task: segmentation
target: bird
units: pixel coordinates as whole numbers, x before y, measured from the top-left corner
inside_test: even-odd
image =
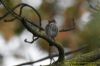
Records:
[[[53,18],[53,20],[47,21],[50,22],[46,25],[45,30],[46,34],[48,37],[50,39],[54,41],[55,41],[55,37],[56,37],[59,31],[58,32],[58,28],[56,24],[56,22]],[[51,46],[54,46],[51,44],[49,44],[49,50],[50,62],[51,65],[53,59],[55,61],[53,58],[52,56],[51,58]]]
[[[48,24],[46,26],[45,30],[47,35],[51,40],[55,40],[56,35],[57,37],[58,32],[58,28],[56,24],[56,22],[53,18],[53,20],[50,20]]]

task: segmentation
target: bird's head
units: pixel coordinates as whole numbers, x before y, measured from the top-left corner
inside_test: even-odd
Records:
[[[53,19],[54,20],[49,20],[49,23],[55,23],[57,22]]]

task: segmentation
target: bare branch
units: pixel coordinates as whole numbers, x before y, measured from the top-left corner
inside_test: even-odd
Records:
[[[47,57],[40,59],[36,61],[30,62],[26,62],[18,65],[14,65],[16,66],[29,65],[42,61],[50,58],[48,55]],[[82,46],[82,47],[72,51],[66,52],[65,55],[66,56],[74,53],[85,49],[87,46]],[[60,55],[56,54],[51,57],[58,57]]]
[[[27,41],[27,39],[23,40],[28,43],[32,43],[40,38],[38,37],[34,38],[34,35],[32,41]],[[25,6],[23,3],[20,9],[19,16],[23,15],[22,14],[22,10]],[[5,20],[6,22],[10,22],[16,19],[16,17],[13,18],[9,20]],[[40,27],[41,25],[41,17],[39,15]],[[30,24],[32,25],[31,28],[33,25],[33,23]],[[37,11],[36,12],[39,14]]]
[[[28,41],[27,39],[23,40],[28,43],[32,43],[31,44],[35,41],[39,39],[39,37],[36,37],[34,35],[32,41]]]
[[[11,13],[9,12],[6,13],[6,14],[1,17],[0,16],[0,20],[4,19],[6,17]],[[20,4],[15,7],[11,9],[13,10],[13,11],[20,6]]]
[[[5,22],[10,22],[15,20],[16,18],[15,16],[14,18],[7,20],[6,18]],[[23,15],[22,14],[22,10],[24,6],[22,5],[23,6],[19,5],[21,6],[20,9],[19,16]]]
[[[27,4],[23,3],[20,4],[16,6],[18,7],[21,6],[19,14],[20,17],[22,13],[22,9],[25,7],[28,7],[32,9],[34,12],[35,10],[35,12],[39,19],[39,25],[41,28],[41,17],[37,10],[31,6]],[[13,18],[9,20],[5,20],[8,21],[12,21],[16,19],[16,17]],[[15,6],[15,8],[16,8],[16,7]],[[13,10],[13,9],[12,8],[12,10]]]
[[[22,3],[17,5],[17,6],[11,9],[4,4],[6,3],[2,1],[4,0],[0,0],[0,1],[7,10],[8,12],[4,15],[1,17],[0,18],[1,21],[3,19],[10,14],[12,14],[15,18],[19,20],[23,20],[23,17],[22,17],[18,15],[14,12],[15,9],[22,5],[24,8],[26,6],[32,8],[34,10],[32,11],[36,11],[34,12],[38,15],[39,19],[40,25],[37,25],[33,23],[33,25],[40,29],[40,30],[44,30],[41,26],[41,17],[37,11],[36,9],[31,6],[27,4]],[[28,22],[32,22],[27,19],[24,19]],[[21,13],[20,12],[20,14],[21,14]]]

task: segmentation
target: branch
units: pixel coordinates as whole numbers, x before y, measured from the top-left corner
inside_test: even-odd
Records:
[[[22,17],[21,16],[16,14],[14,11],[15,9],[22,5],[22,8],[26,6],[29,7],[34,11],[36,11],[34,12],[38,15],[39,19],[39,23],[40,21],[39,25],[37,25],[33,23],[33,25],[40,29],[40,30],[44,30],[41,26],[41,17],[37,11],[36,9],[31,6],[27,4],[22,3],[17,5],[17,6],[11,9],[6,5],[5,6],[5,2],[2,0],[0,0],[0,1],[7,10],[8,12],[4,15],[1,17],[0,16],[0,20],[4,19],[6,17],[10,14],[12,14],[16,19],[21,20],[24,18]],[[26,21],[30,22],[32,21],[29,21],[27,18]],[[21,13],[20,12],[20,14],[21,14]],[[13,19],[12,18],[12,20],[13,20]]]
[[[21,6],[19,15],[20,17],[22,13],[22,9],[25,7],[28,7],[32,9],[34,12],[35,10],[35,12],[39,19],[39,25],[41,28],[41,17],[37,10],[31,6],[27,4],[23,3],[19,3],[21,4],[17,5],[17,7]],[[16,17],[15,17],[10,20],[6,20],[8,21],[12,21],[16,19]],[[14,11],[14,10],[13,9],[13,11]]]
[[[11,13],[7,12],[6,14],[1,17],[0,16],[0,20],[4,19],[6,17]],[[15,7],[11,9],[13,10],[13,11],[20,6],[20,4]]]
[[[95,62],[95,61],[100,59],[100,49],[95,49],[97,50],[94,50],[90,52],[79,56],[72,59],[68,61],[66,61],[67,64],[78,65],[84,65],[89,63],[90,62]]]
[[[49,59],[49,56],[46,57],[41,59],[40,59],[36,61],[31,62],[27,62],[20,64],[14,66],[17,66],[28,65],[32,65],[33,64],[44,60]],[[69,55],[82,50],[86,48],[88,46],[82,46],[82,47],[75,50],[71,51],[65,53],[65,56]],[[58,57],[60,55],[56,54],[52,56],[50,57]]]
[[[19,16],[21,16],[22,15],[22,10],[25,6],[30,7],[29,5],[22,3],[18,5],[15,8],[21,6],[20,8]],[[27,43],[31,43],[31,44],[35,41],[39,39],[39,37],[35,38],[35,36],[33,35],[33,38],[32,41],[27,41],[27,39],[24,40],[25,42],[27,42]],[[41,17],[38,12],[34,8],[31,7],[33,9],[33,11],[35,11],[39,18],[39,25],[41,27]],[[16,19],[16,17],[12,18],[13,19],[5,20],[5,22],[11,22],[11,21],[14,21]],[[33,27],[34,25],[33,23],[31,23],[32,26],[31,27]],[[22,6],[21,5],[22,5]],[[13,10],[14,11],[14,10]]]
[[[37,37],[33,36],[32,39],[33,37],[32,41],[28,41],[27,39],[24,40],[25,42],[33,44],[32,43],[39,39],[39,37]]]

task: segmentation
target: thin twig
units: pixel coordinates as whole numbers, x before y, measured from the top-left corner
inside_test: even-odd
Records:
[[[39,37],[36,37],[36,39],[34,35],[32,41],[28,41],[26,38],[24,41],[31,44],[35,41],[39,39]]]

